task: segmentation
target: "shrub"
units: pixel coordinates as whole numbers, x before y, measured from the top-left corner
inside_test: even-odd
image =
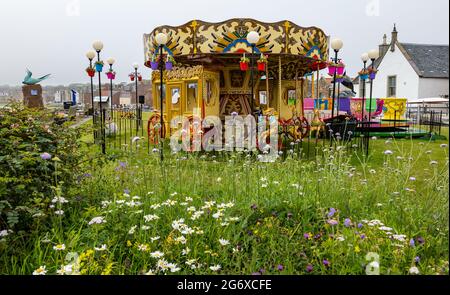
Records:
[[[34,217],[44,216],[55,193],[55,189],[63,180],[65,184],[61,187],[62,191],[74,181],[82,155],[79,148],[80,131],[70,127],[66,124],[58,125],[50,111],[43,110],[29,109],[20,104],[13,104],[8,107],[0,110],[0,228],[4,228],[7,224],[11,228],[26,230],[32,226]]]

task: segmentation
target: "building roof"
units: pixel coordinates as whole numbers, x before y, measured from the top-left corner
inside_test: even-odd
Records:
[[[432,104],[449,103],[449,99],[447,98],[424,98],[420,99],[412,100],[408,101],[408,104],[418,104],[425,103]]]
[[[405,43],[401,43],[401,47],[403,47],[403,53],[407,52],[406,53],[407,57],[409,61],[420,77],[427,78],[449,78],[449,45],[437,45],[421,44]]]

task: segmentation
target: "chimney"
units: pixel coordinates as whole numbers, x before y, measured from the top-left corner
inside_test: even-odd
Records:
[[[394,24],[394,27],[392,32],[391,45],[391,51],[394,52],[395,50],[395,46],[398,40],[397,37],[398,39],[398,33],[396,28],[396,24]]]
[[[387,36],[388,35],[384,34],[383,38],[383,42],[380,46],[379,44],[379,49],[380,57],[384,56],[384,54],[388,51],[390,46],[389,45],[388,43],[387,45]]]

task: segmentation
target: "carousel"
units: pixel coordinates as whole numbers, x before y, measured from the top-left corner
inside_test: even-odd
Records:
[[[149,34],[144,35],[146,66],[152,68],[153,105],[154,111],[148,123],[148,129],[150,140],[156,143],[158,134],[168,137],[174,132],[169,123],[175,116],[199,117],[203,119],[208,116],[217,116],[224,120],[226,116],[237,114],[242,116],[253,115],[275,116],[280,124],[280,132],[294,140],[308,136],[310,125],[304,115],[305,75],[327,68],[329,38],[321,29],[314,27],[303,28],[289,21],[266,23],[251,19],[232,19],[219,23],[211,23],[195,20],[179,27],[165,26],[159,27]],[[168,37],[164,45],[157,42],[156,37],[159,33],[163,33]],[[163,113],[163,133],[157,130],[160,119],[161,101]],[[163,73],[163,85],[161,88],[161,73]],[[160,68],[165,63],[164,70]]]

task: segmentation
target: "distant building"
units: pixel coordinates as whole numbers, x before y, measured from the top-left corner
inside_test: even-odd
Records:
[[[374,62],[375,66],[379,71],[374,81],[373,92],[373,97],[378,98],[394,97],[414,100],[423,98],[442,97],[448,97],[449,93],[449,45],[443,45],[420,44],[408,43],[403,43],[398,40],[398,31],[394,25],[390,44],[388,44],[386,35],[384,35],[383,42],[379,47],[380,53],[380,58]],[[357,96],[362,98],[362,85],[358,78],[353,81],[357,89]],[[366,81],[366,97],[369,97],[369,81]]]

